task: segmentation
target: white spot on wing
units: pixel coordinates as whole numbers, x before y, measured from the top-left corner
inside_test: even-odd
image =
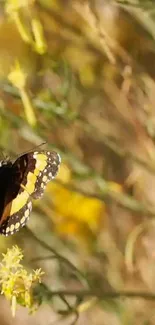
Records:
[[[44,183],[41,183],[41,188],[44,189],[45,187]]]
[[[32,204],[31,200],[28,204],[28,208],[31,212],[32,208]]]
[[[24,214],[25,216],[26,219],[28,217],[30,212],[29,213],[29,209],[27,209]]]
[[[43,178],[43,182],[47,182],[47,180],[48,180],[46,175],[44,175]]]
[[[59,162],[60,165],[61,162],[61,156],[57,153],[58,158]]]

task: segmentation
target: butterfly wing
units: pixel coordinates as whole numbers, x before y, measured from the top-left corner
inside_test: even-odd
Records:
[[[34,173],[35,181],[35,186],[34,190],[32,194],[32,198],[35,199],[39,199],[43,194],[46,186],[48,182],[55,178],[57,174],[61,160],[60,155],[53,151],[53,152],[46,151],[46,155],[45,152],[41,152],[43,153],[34,152],[33,157],[36,161]]]
[[[6,236],[14,233],[20,229],[20,227],[24,226],[24,221],[23,217],[25,216],[25,210],[29,202],[29,195],[23,192],[21,188],[21,184],[24,178],[26,172],[27,164],[27,160],[25,156],[24,159],[17,160],[18,163],[12,164],[11,162],[3,166],[3,168],[0,174],[3,179],[3,183],[0,182],[4,187],[4,193],[1,185],[0,188],[0,194],[3,194],[1,201],[3,203],[3,207],[0,212],[0,233],[6,235]],[[30,203],[29,206],[30,208]]]
[[[0,221],[0,233],[1,233],[7,236],[16,232],[25,225],[29,217],[30,213],[32,209],[32,203],[31,199],[39,199],[43,194],[47,183],[56,176],[60,163],[60,156],[55,152],[41,151],[43,152],[32,152],[25,154],[18,158],[12,166],[9,186],[7,188],[5,196],[5,200],[3,212]]]

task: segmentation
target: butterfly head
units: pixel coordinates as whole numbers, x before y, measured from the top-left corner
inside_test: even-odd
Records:
[[[3,165],[8,165],[12,166],[12,162],[11,162],[9,157],[7,156],[4,158],[6,159],[0,160],[0,167],[5,166]]]

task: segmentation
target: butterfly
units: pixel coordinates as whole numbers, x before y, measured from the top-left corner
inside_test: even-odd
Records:
[[[19,157],[13,162],[10,160],[2,160],[0,163],[0,234],[7,236],[15,233],[21,229],[26,223],[30,215],[32,208],[32,199],[39,199],[44,193],[45,188],[47,184],[50,180],[54,179],[58,171],[61,160],[60,155],[53,151],[34,151],[23,154]]]

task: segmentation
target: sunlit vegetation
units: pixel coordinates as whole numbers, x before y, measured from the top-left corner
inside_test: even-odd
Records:
[[[7,0],[0,2],[0,135],[1,159],[7,156],[13,159],[45,142],[40,148],[58,151],[62,159],[60,170],[55,180],[49,183],[42,199],[33,202],[33,210],[27,225],[15,235],[7,237],[0,236],[0,252],[4,254],[1,258],[0,275],[1,292],[0,311],[1,324],[58,324],[87,324],[104,325],[155,324],[154,306],[155,302],[155,222],[155,91],[155,4],[153,0],[107,0],[102,1],[98,0]]]

